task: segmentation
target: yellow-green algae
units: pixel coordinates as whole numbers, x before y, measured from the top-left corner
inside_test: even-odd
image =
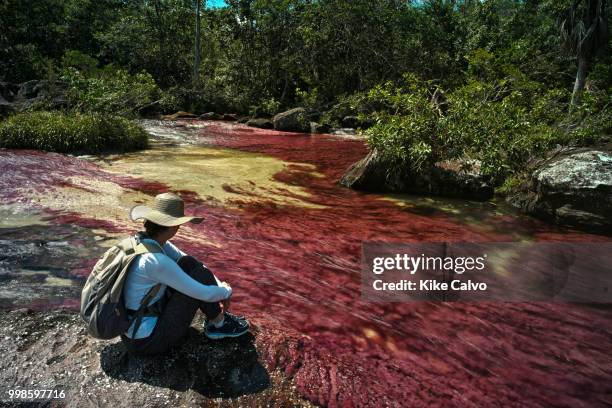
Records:
[[[238,150],[199,146],[176,147],[170,148],[155,145],[152,149],[140,152],[112,157],[100,163],[105,170],[113,173],[138,177],[147,181],[156,181],[167,185],[174,190],[188,190],[196,192],[200,198],[223,206],[232,207],[238,202],[271,202],[277,205],[316,208],[322,208],[308,201],[309,193],[302,187],[290,185],[274,179],[274,175],[283,171],[303,171],[309,168],[314,176],[318,175],[314,170],[314,166],[301,163],[288,163],[272,157]],[[299,170],[291,168],[291,165],[299,166]]]

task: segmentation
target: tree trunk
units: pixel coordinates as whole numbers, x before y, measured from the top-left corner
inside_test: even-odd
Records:
[[[196,88],[198,83],[199,77],[200,53],[200,12],[201,0],[196,0],[196,11],[195,44],[195,48],[194,52],[195,54],[194,58],[193,79],[193,87]]]
[[[588,62],[585,57],[579,56],[578,59],[578,68],[572,95],[571,105],[571,109],[572,108],[580,104],[582,95],[585,85],[588,66]]]

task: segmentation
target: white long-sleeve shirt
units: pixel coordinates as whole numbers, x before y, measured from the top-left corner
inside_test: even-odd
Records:
[[[178,266],[177,261],[184,253],[168,240],[162,248],[163,253],[146,253],[138,256],[131,264],[124,284],[123,297],[126,308],[134,310],[138,309],[142,300],[153,286],[159,283],[163,284],[155,297],[149,302],[150,306],[163,296],[168,286],[193,298],[208,302],[217,302],[228,298],[232,292],[229,287],[205,285],[193,279]],[[147,316],[142,318],[141,325],[134,336],[135,320],[125,334],[128,338],[140,339],[150,336],[157,322],[157,316]],[[155,240],[146,238],[142,241],[160,246]],[[219,286],[219,280],[215,277]]]

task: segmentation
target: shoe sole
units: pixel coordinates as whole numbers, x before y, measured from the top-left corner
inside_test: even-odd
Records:
[[[247,320],[243,320],[239,322],[245,325],[245,327],[247,330],[250,329],[250,324]],[[208,326],[208,324],[205,320],[204,323],[202,325],[204,328]]]
[[[215,334],[217,333],[212,333],[212,334],[205,331],[204,335],[210,339],[211,339],[215,340],[229,337],[232,338],[239,337],[247,333],[248,333],[248,326],[244,331],[237,333],[229,334],[225,333],[221,333]]]

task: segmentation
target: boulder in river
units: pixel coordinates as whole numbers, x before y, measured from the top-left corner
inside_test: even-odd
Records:
[[[357,116],[345,116],[342,120],[342,126],[345,128],[355,128],[359,127],[360,123],[360,122]]]
[[[364,158],[350,167],[340,181],[341,184],[352,189],[376,192],[404,193],[434,195],[479,200],[486,200],[492,198],[494,190],[487,177],[480,173],[480,162],[473,160],[455,160],[435,163],[431,168],[417,174],[408,170],[404,174],[391,177],[387,177],[387,165],[379,157],[377,151],[373,150]]]
[[[583,228],[593,231],[612,232],[612,151],[606,148],[598,149],[581,148],[554,152],[546,159],[534,165],[529,179],[516,189],[514,193],[509,195],[508,201],[525,212],[554,222],[559,224]]]
[[[310,132],[310,122],[307,116],[305,108],[298,107],[275,115],[273,119],[274,129],[279,131],[300,132]]]
[[[331,129],[329,125],[327,124],[323,124],[316,122],[310,122],[310,133],[318,133],[316,134],[324,133],[328,133]]]
[[[252,118],[252,119],[247,120],[246,125],[253,127],[255,127],[265,129],[272,129],[275,127],[274,126],[273,122],[268,119],[262,118]]]

